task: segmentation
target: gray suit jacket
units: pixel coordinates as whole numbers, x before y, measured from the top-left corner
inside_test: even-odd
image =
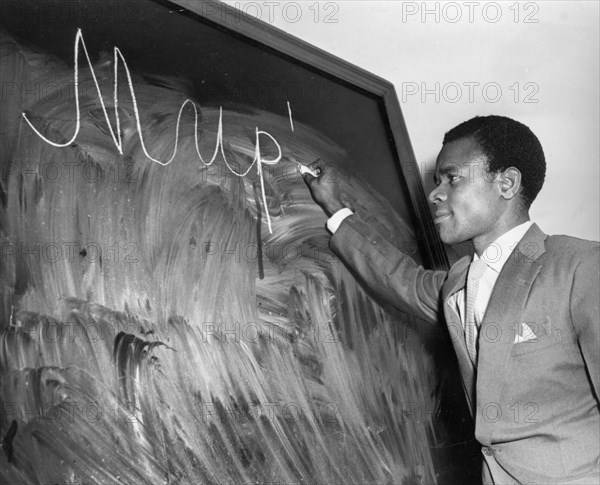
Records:
[[[600,464],[600,319],[599,306],[600,244],[565,236],[546,236],[534,223],[508,259],[497,280],[480,329],[478,364],[475,370],[468,357],[461,320],[448,301],[450,296],[464,287],[470,258],[466,257],[455,263],[449,272],[426,270],[378,235],[355,214],[346,219],[331,239],[331,247],[364,281],[369,287],[395,306],[424,320],[436,323],[445,320],[456,352],[465,392],[475,423],[475,434],[482,447],[484,461],[483,472],[485,483],[598,483]],[[537,337],[521,343],[522,323],[526,323]]]

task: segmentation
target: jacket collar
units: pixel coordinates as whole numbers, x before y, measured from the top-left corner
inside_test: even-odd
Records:
[[[460,290],[464,289],[468,270],[472,257],[470,256],[464,256],[453,265],[449,271],[446,283],[443,288],[443,301],[446,303],[449,297]]]

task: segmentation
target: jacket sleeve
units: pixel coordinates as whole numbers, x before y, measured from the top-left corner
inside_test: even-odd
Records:
[[[575,271],[570,299],[572,320],[578,338],[579,344],[595,393],[597,401],[600,397],[600,317],[598,291],[600,284],[600,245],[597,245],[578,265]]]
[[[438,313],[441,289],[448,272],[427,270],[420,266],[409,256],[378,235],[374,235],[373,229],[363,222],[358,215],[354,214],[346,218],[332,237],[330,244],[332,249],[358,276],[373,292],[397,308],[432,323],[440,321]]]

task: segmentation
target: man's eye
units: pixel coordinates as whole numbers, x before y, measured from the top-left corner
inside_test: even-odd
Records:
[[[447,178],[449,183],[453,183],[457,182],[460,178],[460,176],[456,175],[448,174]]]

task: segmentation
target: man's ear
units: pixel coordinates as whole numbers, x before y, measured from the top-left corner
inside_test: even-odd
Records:
[[[513,198],[518,194],[521,187],[521,182],[522,178],[521,173],[517,168],[513,167],[509,167],[503,171],[500,175],[499,183],[500,182],[501,195],[504,199],[509,200]]]

